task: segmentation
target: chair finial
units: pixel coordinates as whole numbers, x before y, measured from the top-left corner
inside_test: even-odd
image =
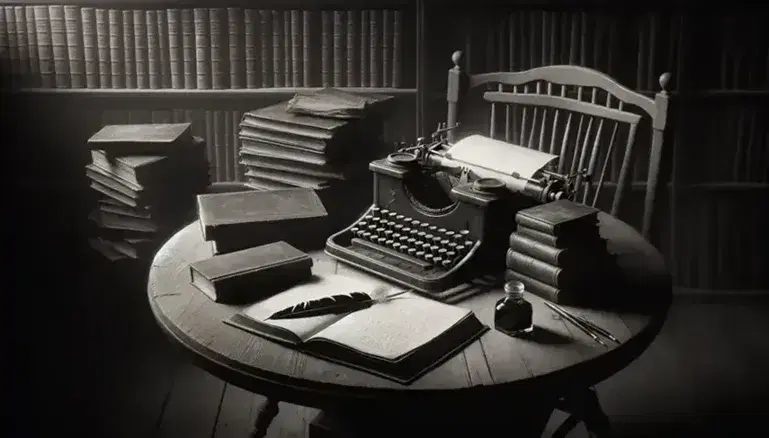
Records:
[[[456,50],[458,51],[453,52],[451,59],[454,65],[455,70],[460,68],[460,66],[459,65],[462,59],[462,55],[463,55],[462,51]]]
[[[659,82],[661,89],[662,92],[667,93],[667,88],[669,84],[671,78],[671,74],[668,72],[664,72],[659,78]]]

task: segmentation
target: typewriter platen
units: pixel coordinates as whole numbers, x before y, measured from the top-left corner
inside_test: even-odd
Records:
[[[372,206],[353,224],[328,238],[325,252],[340,261],[428,295],[438,296],[440,292],[483,275],[503,271],[509,235],[515,229],[515,213],[522,208],[571,196],[574,179],[541,169],[532,177],[525,177],[515,172],[509,172],[510,165],[491,169],[487,163],[474,163],[460,157],[459,149],[447,143],[443,135],[450,128],[439,128],[428,140],[420,138],[415,145],[402,148],[386,158],[371,162],[369,166],[374,175],[374,197]],[[544,154],[535,158],[543,162],[551,161],[557,157],[526,149],[525,155]],[[520,148],[509,143],[505,147]]]

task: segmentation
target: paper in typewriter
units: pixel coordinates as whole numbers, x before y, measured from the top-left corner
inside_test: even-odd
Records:
[[[471,135],[460,140],[453,145],[446,154],[447,158],[467,164],[500,173],[509,176],[517,174],[519,179],[510,179],[514,186],[520,183],[520,187],[512,187],[521,191],[527,180],[548,164],[558,158],[559,156],[519,146],[502,141],[479,135]]]

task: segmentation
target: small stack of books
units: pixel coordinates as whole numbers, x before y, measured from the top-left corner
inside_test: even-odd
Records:
[[[202,139],[191,136],[190,124],[107,125],[88,140],[92,162],[86,166],[86,175],[89,179],[91,189],[98,193],[98,202],[88,218],[96,225],[95,237],[90,240],[91,246],[110,260],[118,260],[122,258],[143,258],[151,254],[157,245],[171,231],[180,226],[194,214],[196,195],[205,190],[209,183],[208,163],[205,157],[205,144]]]
[[[517,280],[523,283],[527,291],[553,302],[561,304],[579,304],[592,299],[591,293],[596,289],[596,282],[600,284],[613,265],[613,259],[608,253],[605,239],[601,238],[598,228],[598,209],[566,200],[559,200],[519,211],[516,216],[517,228],[510,236],[510,245],[506,258],[506,280]]]

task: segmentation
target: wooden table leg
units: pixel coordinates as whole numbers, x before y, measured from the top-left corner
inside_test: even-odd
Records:
[[[251,438],[264,438],[270,425],[279,412],[278,400],[269,398],[258,408],[252,431],[249,436]]]

